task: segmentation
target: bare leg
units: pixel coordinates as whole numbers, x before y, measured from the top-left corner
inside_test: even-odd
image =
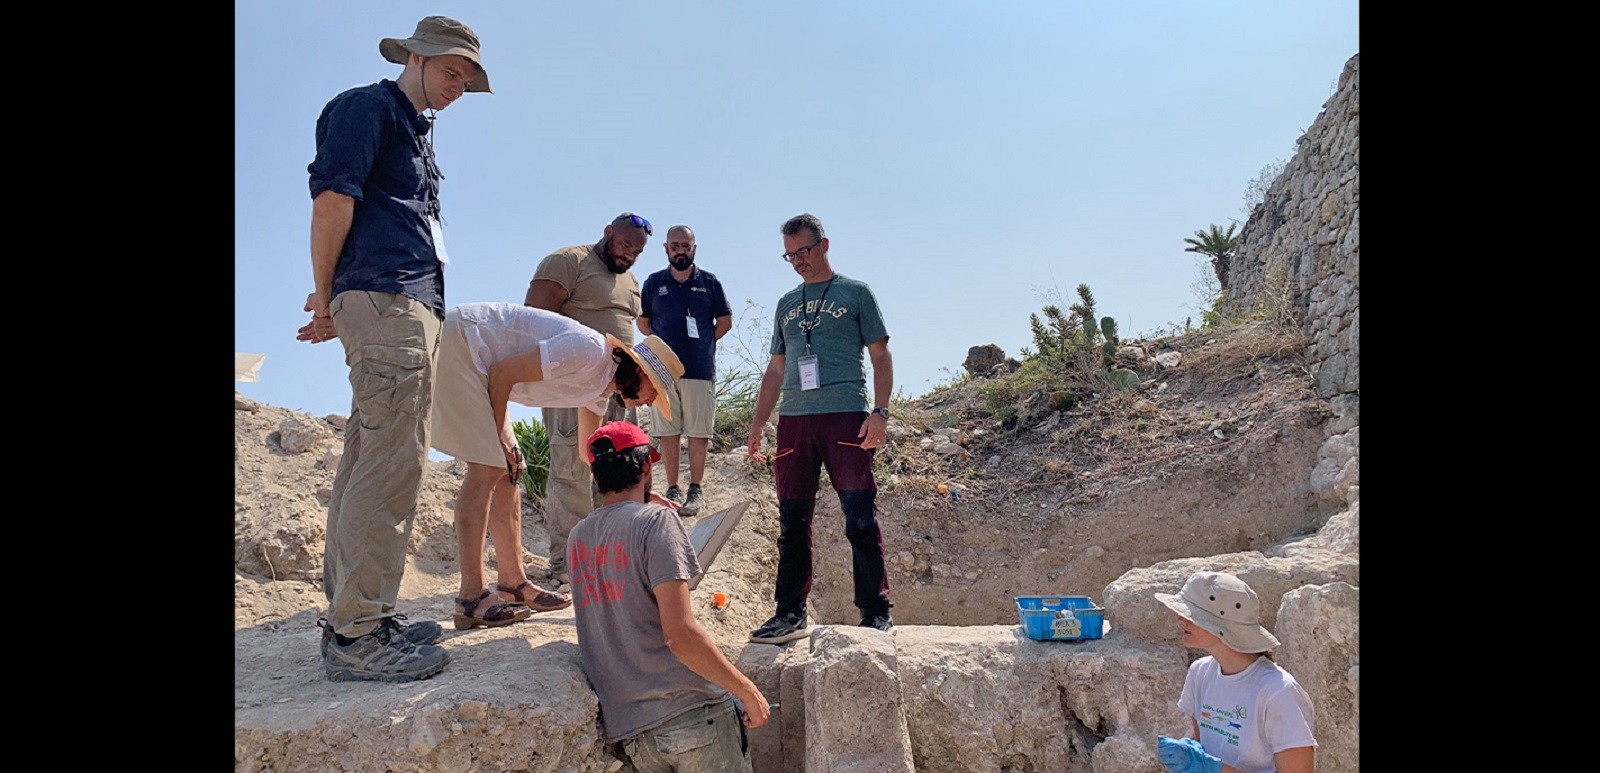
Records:
[[[659,436],[661,454],[668,487],[677,486],[679,477],[680,457],[680,435]]]
[[[709,439],[690,437],[688,442],[690,469],[690,483],[698,485],[702,483],[709,443]]]
[[[454,512],[461,580],[458,598],[476,599],[485,587],[484,568],[484,546],[492,496],[497,479],[504,480],[508,477],[504,468],[467,462],[467,471],[457,496]]]
[[[503,471],[494,485],[490,501],[488,528],[496,550],[498,583],[509,588],[515,588],[528,580],[523,565],[523,553],[521,523],[522,510],[520,490]]]

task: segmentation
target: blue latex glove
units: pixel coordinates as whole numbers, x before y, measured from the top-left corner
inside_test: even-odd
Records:
[[[1207,753],[1197,740],[1188,738],[1176,739],[1164,736],[1158,736],[1158,757],[1169,773],[1222,773],[1222,764],[1220,759]]]

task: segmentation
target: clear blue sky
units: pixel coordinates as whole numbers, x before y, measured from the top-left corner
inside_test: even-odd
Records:
[[[1357,0],[1097,2],[1086,0],[821,0],[800,4],[765,2],[294,0],[235,1],[235,352],[265,354],[259,382],[234,384],[240,393],[275,406],[321,415],[349,412],[350,390],[340,345],[296,342],[310,283],[308,174],[315,120],[327,100],[344,89],[400,75],[377,51],[381,37],[407,38],[424,15],[452,15],[477,31],[495,94],[468,94],[438,115],[435,143],[443,180],[447,303],[521,300],[537,261],[559,247],[595,242],[613,215],[632,209],[658,227],[634,271],[640,279],[665,265],[665,228],[683,222],[697,231],[699,265],[720,277],[735,311],[735,331],[723,340],[719,368],[738,367],[736,335],[769,328],[774,303],[800,280],[782,259],[781,222],[803,210],[819,215],[828,231],[832,267],[873,286],[890,332],[898,395],[916,397],[958,374],[969,346],[994,343],[1013,356],[1031,343],[1029,319],[1052,293],[1071,302],[1077,284],[1089,284],[1101,315],[1114,316],[1125,339],[1199,319],[1195,281],[1203,265],[1182,240],[1208,225],[1242,221],[1245,187],[1269,164],[1288,160],[1359,47]],[[515,419],[537,412],[512,406]]]

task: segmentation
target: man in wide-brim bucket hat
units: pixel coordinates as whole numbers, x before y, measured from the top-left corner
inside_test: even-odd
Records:
[[[430,404],[441,329],[445,318],[444,271],[449,261],[443,238],[441,180],[432,140],[436,115],[470,91],[489,92],[476,33],[456,20],[433,15],[420,21],[412,38],[379,40],[380,54],[404,68],[397,77],[346,89],[325,104],[315,124],[316,155],[306,169],[312,206],[310,252],[314,288],[303,307],[313,318],[297,332],[297,340],[318,344],[337,339],[350,373],[352,418],[344,436],[345,453],[329,497],[324,544],[324,593],[328,604],[320,647],[324,675],[331,681],[405,682],[433,677],[450,663],[440,623],[426,619],[407,623],[396,609],[423,477],[429,466]]]
[[[420,21],[411,37],[403,39],[385,38],[380,41],[379,48],[381,54],[388,62],[405,65],[411,52],[423,57],[457,55],[472,61],[478,68],[477,76],[466,84],[465,91],[470,92],[492,92],[487,74],[481,59],[479,39],[472,29],[458,21],[444,16],[429,16]]]

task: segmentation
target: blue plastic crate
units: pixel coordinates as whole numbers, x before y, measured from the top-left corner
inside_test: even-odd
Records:
[[[1102,638],[1104,631],[1104,609],[1094,604],[1089,596],[1019,596],[1014,598],[1017,605],[1020,624],[1030,639],[1041,641],[1072,641]]]

